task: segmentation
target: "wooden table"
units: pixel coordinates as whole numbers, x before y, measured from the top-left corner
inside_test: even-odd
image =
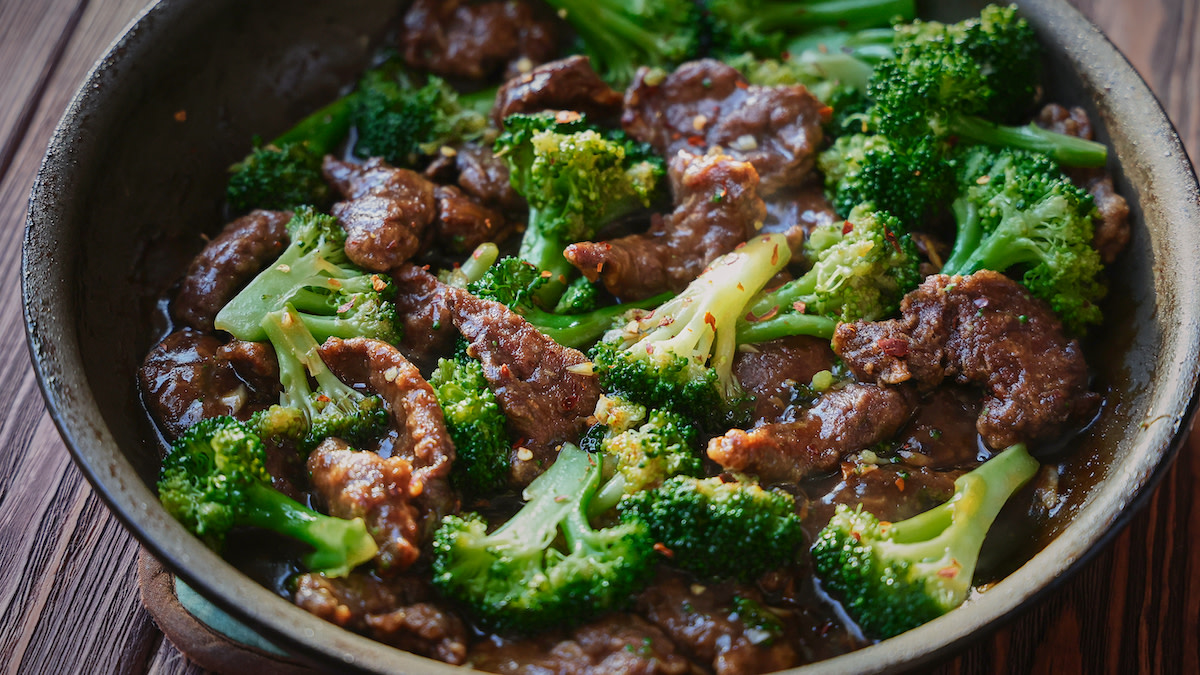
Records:
[[[135,572],[138,543],[125,532],[74,467],[45,409],[26,355],[17,274],[28,193],[52,129],[91,64],[144,4],[144,0],[0,0],[0,252],[10,285],[0,296],[0,382],[10,383],[0,390],[0,670],[7,673],[201,673],[162,637],[138,601]],[[1016,620],[940,666],[938,673],[965,673],[1200,673],[1200,498],[1193,493],[1200,487],[1200,432],[1184,450],[1151,501],[1123,533],[1077,575]],[[1195,0],[1073,0],[1085,14],[1099,24],[1146,78],[1176,124],[1192,157],[1200,157],[1200,3]]]

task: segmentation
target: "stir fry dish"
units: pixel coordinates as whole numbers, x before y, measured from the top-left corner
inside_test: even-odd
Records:
[[[166,441],[158,490],[164,508],[206,544],[303,609],[347,629],[423,656],[500,673],[762,673],[828,658],[904,632],[948,613],[1024,562],[993,536],[1051,516],[1061,457],[1103,409],[1080,342],[1104,323],[1105,270],[1129,240],[1128,208],[1105,169],[1107,155],[1082,108],[1065,108],[1039,85],[1043,50],[1017,7],[992,6],[958,24],[918,20],[910,0],[415,0],[371,65],[341,96],[271,141],[256,140],[228,170],[228,225],[201,248],[165,298],[171,325],[139,369],[142,402]]]

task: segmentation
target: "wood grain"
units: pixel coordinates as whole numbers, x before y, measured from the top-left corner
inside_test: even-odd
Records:
[[[92,63],[143,5],[145,0],[0,0],[0,169],[0,264],[9,274],[0,291],[0,382],[0,452],[0,673],[139,673],[200,675],[200,671],[159,635],[139,603],[135,582],[136,545],[103,506],[74,467],[44,409],[26,357],[16,276],[27,195],[54,124]],[[1069,581],[1015,620],[936,668],[937,673],[1200,673],[1200,499],[1194,496],[1200,484],[1200,434],[1196,434],[1146,508],[1115,541]],[[1075,4],[1107,33],[1157,92],[1192,158],[1200,155],[1200,4],[1194,0],[1073,0]]]

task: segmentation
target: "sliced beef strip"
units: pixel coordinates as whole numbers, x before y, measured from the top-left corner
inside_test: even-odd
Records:
[[[794,336],[755,344],[752,350],[739,351],[735,356],[732,366],[733,373],[744,389],[755,397],[754,419],[759,423],[776,422],[790,405],[794,387],[811,383],[813,376],[820,371],[833,369],[834,355],[827,340],[806,336]]]
[[[731,429],[725,435],[710,439],[707,451],[708,457],[727,470],[757,475],[765,482],[797,482],[807,477],[832,470],[846,454],[863,450],[891,437],[910,419],[918,398],[908,387],[893,387],[851,382],[843,387],[826,392],[809,408],[800,413],[795,420],[765,424],[751,430]]]
[[[1068,173],[1077,184],[1084,186],[1093,197],[1099,214],[1093,237],[1093,245],[1100,253],[1104,263],[1112,263],[1128,243],[1131,235],[1128,204],[1125,198],[1115,192],[1111,176],[1105,169],[1069,169]],[[1086,111],[1078,107],[1068,109],[1058,104],[1045,105],[1035,121],[1038,125],[1049,130],[1089,140],[1093,140],[1093,129]]]
[[[416,172],[391,166],[378,157],[361,164],[347,163],[326,155],[323,167],[325,177],[347,199],[334,205],[330,213],[337,217],[347,233],[345,249],[348,258],[361,267],[376,272],[388,271],[406,261],[420,250],[428,227],[438,215],[434,184]]]
[[[455,156],[458,186],[467,194],[473,197],[485,206],[497,209],[511,217],[522,215],[526,208],[526,201],[513,189],[507,165],[503,160],[495,156],[491,148],[468,143],[458,149]]]
[[[753,164],[761,179],[760,192],[765,196],[787,187],[801,185],[810,173],[823,138],[822,124],[829,110],[801,85],[769,87],[749,85],[737,70],[719,61],[705,59],[686,63],[662,80],[650,77],[651,69],[641,68],[626,93],[622,125],[633,138],[649,143],[665,156],[672,156],[682,148],[702,149],[718,146],[735,157]]]
[[[437,201],[437,218],[433,226],[434,240],[442,249],[457,256],[469,253],[484,242],[501,242],[511,231],[510,223],[500,212],[482,205],[465,195],[459,188],[452,186],[439,186],[434,190]]]
[[[803,246],[808,236],[815,228],[829,225],[840,220],[825,195],[823,185],[817,181],[811,181],[797,188],[791,188],[774,193],[765,201],[767,212],[760,234],[781,233],[787,237],[793,260],[803,260]]]
[[[484,2],[471,2],[464,0],[414,0],[404,17],[401,44],[406,63],[413,67],[428,70],[444,77],[480,80],[502,72],[508,78],[554,58],[559,50],[559,36],[566,34],[552,14],[526,0],[495,0]]]
[[[452,305],[453,322],[468,343],[468,353],[481,361],[485,376],[494,391],[512,430],[523,441],[513,450],[510,480],[516,486],[526,485],[552,463],[560,443],[577,441],[587,425],[587,418],[593,413],[601,391],[594,375],[572,372],[571,367],[587,363],[587,357],[577,350],[560,345],[500,303],[480,299],[464,291],[456,291]]]
[[[788,635],[790,627],[784,624],[785,636],[780,639],[764,639],[738,615],[734,599],[739,596],[763,605],[763,595],[755,589],[744,585],[727,583],[706,586],[698,594],[690,581],[677,573],[664,573],[636,598],[635,606],[638,612],[660,628],[692,659],[717,675],[745,675],[778,671],[797,665],[801,662],[801,655],[796,651],[794,636]]]
[[[345,519],[362,518],[379,549],[375,558],[376,568],[382,574],[391,576],[408,568],[418,559],[420,542],[419,512],[413,504],[415,487],[412,482],[412,465],[408,460],[397,456],[384,458],[373,452],[352,449],[338,438],[328,438],[312,451],[307,461],[312,487],[327,512],[333,516]]]
[[[699,156],[682,150],[671,161],[669,171],[677,208],[669,215],[654,219],[648,231],[602,242],[581,242],[570,245],[564,252],[565,257],[591,281],[600,280],[610,293],[625,300],[641,299],[666,291],[680,292],[714,260],[755,235],[761,228],[767,210],[757,192],[758,176],[752,165],[717,152]]]
[[[450,289],[422,267],[407,263],[398,268],[391,276],[396,288],[395,302],[397,313],[403,324],[403,336],[398,348],[406,358],[417,366],[421,372],[427,375],[433,371],[439,358],[448,357],[452,351],[457,334],[453,326],[450,309],[451,297]]]
[[[420,534],[421,542],[431,535],[443,515],[457,509],[457,500],[449,485],[448,475],[455,456],[455,449],[446,429],[442,411],[432,387],[425,381],[416,367],[393,346],[381,341],[364,338],[339,339],[330,337],[320,348],[319,352],[323,360],[339,379],[353,385],[361,385],[381,396],[386,401],[395,435],[391,440],[391,454],[410,463],[412,467],[411,491],[416,505],[420,511],[423,530]]]
[[[592,123],[604,124],[618,119],[623,107],[623,96],[602,80],[591,67],[590,60],[584,56],[576,55],[546,63],[506,81],[498,90],[491,116],[496,127],[502,128],[505,117],[518,113],[534,113],[549,110],[564,110],[584,113]]]
[[[282,389],[279,373],[279,365],[274,351],[268,343],[244,341],[233,339],[219,347],[215,353],[216,360],[230,364],[237,376],[250,388],[254,402],[261,404],[277,402]]]
[[[143,402],[169,440],[177,438],[189,427],[206,418],[228,415],[245,419],[251,410],[252,392],[238,376],[232,365],[217,356],[225,342],[216,336],[188,329],[169,334],[150,351],[139,370],[139,380]]]
[[[556,631],[518,640],[509,640],[495,636],[475,646],[471,655],[471,665],[480,670],[510,675],[681,675],[695,672],[691,664],[679,654],[670,639],[658,628],[637,615],[609,614],[569,632]]]
[[[1100,397],[1088,390],[1088,371],[1079,343],[1065,337],[1060,323],[1045,304],[1033,298],[1022,286],[1001,274],[985,270],[967,277],[931,276],[902,300],[900,318],[887,321],[843,323],[836,330],[832,347],[860,379],[888,384],[911,381],[923,390],[931,390],[948,377],[961,384],[973,384],[984,388],[983,408],[975,426],[990,447],[1000,449],[1018,442],[1051,439],[1093,416]]]
[[[261,270],[280,255],[289,242],[286,225],[292,217],[292,212],[256,210],[227,224],[219,235],[210,241],[191,262],[171,307],[173,315],[180,324],[197,330],[212,331],[215,315]]]
[[[373,639],[404,650],[457,665],[465,662],[467,651],[467,629],[457,615],[440,607],[426,585],[414,577],[402,576],[384,581],[362,572],[353,572],[344,578],[331,578],[315,573],[302,574],[296,578],[293,603],[320,618],[342,627],[364,634]]]

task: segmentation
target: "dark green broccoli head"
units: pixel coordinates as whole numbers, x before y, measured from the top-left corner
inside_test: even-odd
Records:
[[[231,208],[238,213],[254,209],[289,210],[304,205],[324,206],[329,203],[331,196],[330,188],[324,180],[321,170],[322,157],[303,142],[293,142],[280,145],[256,143],[254,149],[241,161],[231,166],[226,196]]]
[[[506,484],[510,466],[510,443],[507,431],[507,421],[485,377],[480,363],[464,354],[453,359],[440,359],[429,380],[443,411],[448,432],[455,445],[456,456],[451,475],[452,484],[473,495],[487,495]]]
[[[793,497],[785,493],[765,490],[755,483],[737,481],[727,482],[718,477],[703,479],[686,476],[676,476],[665,481],[657,488],[632,494],[618,504],[622,522],[645,524],[654,541],[666,547],[671,563],[705,578],[751,580],[764,572],[793,560],[803,539],[800,518],[796,515]]]
[[[845,218],[859,204],[873,204],[877,209],[895,215],[906,228],[919,226],[953,197],[955,186],[954,156],[950,149],[933,139],[926,137],[894,143],[884,136],[858,133],[839,137],[831,147],[819,155],[818,164],[824,174],[826,186],[838,214]]]
[[[600,481],[600,461],[575,446],[566,445],[553,465],[525,489],[527,504],[495,532],[487,533],[487,523],[477,515],[447,516],[434,536],[433,582],[443,594],[464,604],[482,624],[494,630],[528,632],[574,625],[608,609],[620,608],[648,581],[654,562],[650,540],[641,526],[629,523],[596,530],[587,521],[586,511]]]
[[[361,518],[347,520],[323,515],[300,504],[271,487],[271,478],[265,468],[265,451],[261,440],[244,424],[230,417],[207,418],[190,427],[173,445],[163,464],[158,485],[159,498],[166,511],[210,547],[219,551],[229,530],[235,527],[256,527],[271,530],[296,539],[314,548],[303,560],[310,569],[332,576],[345,575],[353,568],[372,559],[378,549]]]

